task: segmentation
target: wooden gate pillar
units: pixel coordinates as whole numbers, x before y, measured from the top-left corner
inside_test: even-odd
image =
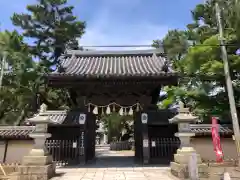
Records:
[[[90,112],[86,113],[87,119],[86,117],[85,130],[85,143],[84,141],[85,147],[85,159],[86,163],[88,161],[94,160],[95,156],[95,148],[96,126],[96,116],[92,113],[88,113]]]
[[[135,162],[138,163],[142,163],[143,159],[142,146],[142,127],[141,118],[141,114],[140,112],[136,112],[135,114],[134,112],[134,139],[135,145],[134,143],[135,155]]]

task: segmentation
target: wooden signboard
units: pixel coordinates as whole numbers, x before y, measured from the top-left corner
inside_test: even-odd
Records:
[[[143,147],[148,147],[149,146],[148,141],[149,140],[145,139],[143,141]]]
[[[154,141],[152,141],[152,147],[156,147],[156,142]]]
[[[73,146],[73,148],[77,148],[77,142],[73,142],[72,148]]]

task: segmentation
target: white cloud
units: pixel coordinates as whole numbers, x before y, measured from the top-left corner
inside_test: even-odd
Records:
[[[80,45],[85,46],[93,46],[114,45],[151,45],[153,40],[163,38],[166,33],[167,33],[168,29],[167,27],[158,25],[149,24],[145,22],[144,22],[136,24],[130,25],[129,25],[123,28],[124,27],[120,28],[123,30],[117,30],[117,27],[113,28],[110,24],[105,23],[101,24],[98,23],[95,25],[86,29],[86,32],[80,40]],[[107,31],[103,30],[110,27],[111,31]],[[141,49],[147,49],[144,47],[138,47]]]
[[[133,23],[124,18],[124,7],[131,7],[126,5],[127,0],[123,0],[122,2],[116,1],[110,5],[106,6],[98,12],[96,14],[92,21],[87,23],[86,33],[83,36],[79,41],[80,46],[97,46],[120,45],[151,45],[153,40],[163,38],[167,32],[169,28],[164,25],[153,24],[144,20],[139,19],[139,20],[133,22]],[[117,5],[122,10],[123,15],[117,18],[114,11]],[[123,49],[146,49],[146,47],[141,47],[137,48],[111,48],[110,50]],[[132,6],[140,2],[140,0],[135,0],[129,4]],[[92,48],[95,49],[110,49],[109,46],[105,48]]]

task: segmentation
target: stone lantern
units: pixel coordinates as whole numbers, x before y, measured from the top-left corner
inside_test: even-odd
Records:
[[[178,114],[168,121],[171,123],[177,123],[178,125],[178,132],[174,135],[179,138],[181,143],[180,145],[180,149],[182,150],[186,150],[190,151],[192,150],[194,151],[192,147],[190,145],[190,138],[196,135],[194,134],[196,133],[191,133],[190,124],[190,123],[194,123],[197,121],[198,117],[194,116],[189,112],[189,108],[184,108],[184,104],[182,103],[180,103],[180,107],[178,111]]]
[[[29,138],[30,136],[34,141],[34,145],[32,150],[31,150],[27,159],[29,160],[34,159],[32,156],[39,156],[42,158],[39,158],[40,161],[33,160],[33,162],[27,161],[26,163],[26,156],[24,159],[23,164],[30,164],[28,163],[35,164],[47,164],[50,162],[52,162],[52,158],[49,154],[45,146],[45,143],[46,139],[51,137],[51,133],[47,133],[48,124],[50,121],[48,116],[44,116],[38,115],[28,120],[30,123],[35,124],[35,130],[33,133],[29,134]]]
[[[179,106],[178,114],[168,121],[171,123],[177,123],[178,125],[178,132],[174,135],[180,139],[180,146],[175,155],[174,153],[174,162],[171,162],[171,172],[176,176],[182,178],[188,178],[189,174],[188,170],[188,166],[191,155],[194,154],[196,155],[196,162],[199,176],[201,177],[205,177],[209,174],[207,173],[208,169],[207,165],[202,163],[202,161],[200,155],[196,153],[195,149],[191,146],[190,142],[191,138],[195,136],[195,133],[192,133],[190,127],[190,123],[194,123],[197,121],[198,117],[194,116],[189,112],[189,108],[184,108],[184,104],[180,102],[180,108]]]
[[[34,140],[34,144],[33,147],[28,155],[23,157],[22,165],[18,167],[18,172],[20,176],[20,179],[26,177],[30,179],[38,179],[45,180],[49,179],[54,176],[55,172],[55,165],[53,162],[52,156],[49,154],[45,146],[45,142],[47,138],[51,137],[51,134],[47,132],[48,125],[50,121],[49,117],[40,115],[46,111],[46,105],[42,105],[40,109],[39,114],[34,117],[30,119],[28,119],[28,121],[35,125],[35,131],[28,135]]]

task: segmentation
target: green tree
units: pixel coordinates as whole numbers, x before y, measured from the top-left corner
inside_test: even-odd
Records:
[[[174,29],[176,30],[169,30],[169,31],[166,35],[161,42],[163,43],[156,43],[160,41],[156,39],[153,43],[153,47],[156,47],[163,46],[164,51],[166,54],[168,59],[170,60],[174,70],[178,71],[183,77],[185,73],[183,68],[182,59],[186,56],[188,49],[190,45],[189,36],[187,32],[185,31],[178,30]],[[186,79],[180,79],[180,83],[178,87],[165,87],[164,90],[168,93],[167,98],[163,100],[160,104],[160,108],[167,108],[175,102],[179,100],[180,100],[186,103],[186,95],[185,97],[186,91],[190,88],[186,88],[187,86],[186,82],[190,80],[190,78]]]
[[[201,109],[209,110],[209,114],[212,113],[216,113],[222,115],[222,116],[229,111],[227,93],[224,74],[223,67],[218,39],[218,30],[216,22],[215,9],[215,1],[209,1],[205,4],[197,5],[193,12],[194,21],[198,25],[195,30],[199,34],[200,40],[203,46],[195,47],[189,49],[188,55],[186,59],[185,65],[187,74],[196,74],[201,83],[208,86],[208,96],[202,97],[197,100],[199,106],[201,106]],[[226,39],[225,42],[227,45],[228,56],[230,65],[230,74],[232,78],[235,93],[235,97],[237,104],[238,109],[239,107],[239,77],[238,72],[240,71],[239,60],[239,56],[234,55],[239,46],[240,39],[239,32],[240,25],[239,27],[240,20],[239,11],[239,2],[234,0],[230,0],[228,1],[221,1],[220,4],[222,11],[222,17],[223,21],[224,33]]]
[[[61,54],[65,52],[66,49],[82,49],[78,47],[78,39],[83,35],[85,28],[85,22],[80,21],[73,15],[73,11],[74,7],[67,5],[67,0],[38,0],[36,4],[30,5],[27,6],[28,13],[17,14],[15,13],[12,17],[12,21],[14,25],[20,27],[23,31],[23,36],[34,41],[29,46],[30,54],[38,60],[36,71],[40,74],[51,72],[54,68],[58,67],[58,60]],[[60,90],[56,90],[49,88],[48,89],[42,88],[44,82],[40,77],[40,81],[36,81],[37,92],[39,95],[42,103],[48,104],[49,109],[57,109],[64,106],[64,107],[68,106],[67,93],[64,89]]]
[[[84,32],[85,27],[85,23],[77,20],[77,18],[73,15],[73,11],[74,7],[67,5],[67,0],[39,0],[36,4],[27,6],[28,13],[17,14],[15,13],[12,17],[12,21],[14,25],[19,27],[24,30],[23,36],[29,38],[31,38],[35,41],[31,47],[31,53],[38,58],[43,65],[49,68],[53,65],[56,65],[59,57],[65,50],[69,43],[71,47],[74,43],[76,48],[76,39],[81,37]]]
[[[228,113],[229,115],[228,99],[226,90],[225,79],[223,71],[223,66],[218,38],[218,32],[215,15],[215,1],[211,0],[204,4],[198,4],[192,12],[193,19],[193,23],[187,25],[187,31],[169,31],[163,41],[163,48],[174,65],[174,69],[178,71],[182,76],[178,87],[165,87],[169,97],[163,101],[162,106],[167,107],[174,102],[181,100],[186,104],[192,108],[192,110],[203,118],[209,119],[209,115],[217,114],[228,120],[229,118]],[[221,1],[220,4],[223,9],[222,13],[224,30],[225,35],[230,66],[230,72],[233,82],[236,100],[238,108],[240,100],[239,97],[239,73],[240,69],[239,62],[239,56],[234,55],[239,46],[240,41],[238,28],[240,28],[239,23],[240,23],[239,8],[236,0]],[[184,46],[185,43],[190,45],[192,46]]]
[[[17,14],[15,13],[12,17],[12,21],[14,25],[19,27],[23,30],[23,34],[21,35],[16,32],[0,32],[0,59],[2,60],[3,52],[7,52],[7,62],[9,69],[4,74],[3,85],[0,91],[0,118],[2,124],[19,124],[27,117],[37,112],[34,106],[36,98],[36,94],[39,94],[41,101],[40,103],[44,103],[48,105],[49,109],[57,109],[62,107],[66,108],[67,102],[66,90],[60,90],[46,89],[42,86],[44,82],[42,78],[42,74],[53,70],[52,67],[58,67],[58,57],[67,49],[78,49],[78,38],[80,38],[84,32],[85,26],[85,22],[78,21],[76,17],[72,14],[73,6],[67,6],[67,0],[38,0],[36,4],[27,6],[28,13]],[[23,40],[26,38],[34,41],[33,43],[25,44]]]
[[[0,107],[0,114],[1,124],[18,124],[28,115],[32,113],[33,107],[33,98],[36,91],[35,83],[38,76],[35,70],[36,65],[30,56],[28,47],[23,41],[23,36],[19,35],[16,31],[11,32],[5,31],[0,33],[0,42],[1,60],[3,57],[3,50],[7,55],[6,62],[8,69],[4,69],[5,71],[3,78],[3,85],[0,91],[0,100],[1,98]]]
[[[124,131],[126,132],[124,133],[129,135],[129,138],[132,134],[133,136],[133,126],[132,121],[133,123],[133,117],[128,115],[121,116],[117,113],[116,112],[109,115],[104,115],[101,120],[103,122],[104,126],[104,128],[108,130],[107,132],[109,137],[110,142],[113,138],[117,138],[114,140],[120,141],[124,134],[121,133]]]
[[[200,109],[204,108],[206,114],[217,114],[222,116],[227,115],[229,111],[228,98],[226,90],[225,78],[224,74],[223,65],[219,43],[217,34],[204,41],[203,46],[198,46],[190,48],[188,53],[185,58],[183,63],[184,63],[185,70],[190,76],[194,73],[195,76],[199,79],[199,83],[201,83],[201,87],[198,91],[198,93],[192,94],[191,93],[191,97],[196,101],[196,107]],[[240,57],[234,54],[228,54],[231,71],[230,72],[233,82],[239,82],[238,73],[240,69]],[[233,87],[235,92],[235,96],[236,102],[240,102],[239,86],[238,83],[233,83]],[[228,39],[226,39],[226,43],[228,43]],[[208,45],[212,45],[211,49]],[[231,37],[229,41],[232,41]],[[238,108],[240,106],[237,104]]]

